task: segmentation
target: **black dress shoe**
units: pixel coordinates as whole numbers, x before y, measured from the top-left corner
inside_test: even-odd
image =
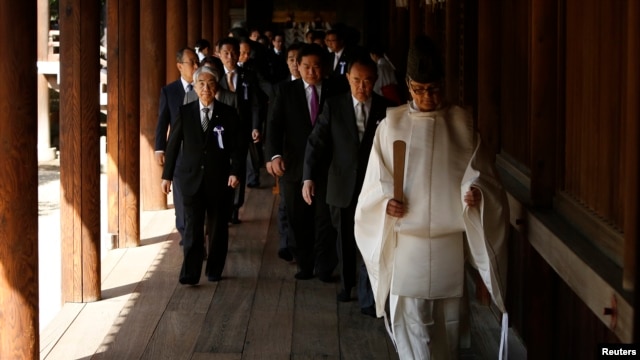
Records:
[[[294,275],[295,278],[299,280],[306,280],[310,279],[314,277],[313,272],[305,271],[300,271]]]
[[[182,276],[179,280],[180,283],[184,285],[197,285],[199,281],[198,279],[194,278],[187,278],[189,277],[182,278]]]
[[[372,317],[377,318],[376,313],[375,305],[374,305],[363,308],[361,308],[361,313]]]
[[[241,222],[241,220],[239,218],[238,210],[236,208],[232,213],[230,221],[233,224],[240,224]]]
[[[217,282],[221,280],[222,279],[221,275],[212,275],[208,276],[208,281],[213,282]]]
[[[284,248],[278,251],[278,257],[284,260],[285,261],[289,262],[293,261],[293,257],[291,253],[288,249]]]
[[[352,291],[347,291],[343,289],[337,296],[337,301],[342,302],[349,302],[352,300],[351,297],[350,292]]]
[[[336,281],[336,279],[333,275],[332,272],[321,272],[317,274],[317,276],[320,281],[327,283],[332,283]]]

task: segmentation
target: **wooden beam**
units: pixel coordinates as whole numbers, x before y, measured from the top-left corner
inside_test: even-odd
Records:
[[[207,40],[212,43],[209,49],[209,54],[212,55],[214,50],[213,37],[213,0],[202,0],[202,4],[201,21],[202,22],[201,29],[202,38]]]
[[[409,0],[409,7],[408,11],[409,15],[409,38],[410,44],[414,44],[413,43],[416,37],[422,33],[420,21],[421,17],[421,12],[424,11],[424,8],[420,6],[419,1],[415,0]]]
[[[144,210],[158,210],[166,208],[166,196],[161,191],[160,187],[162,168],[154,159],[155,131],[158,119],[159,95],[161,87],[166,84],[164,70],[170,67],[161,60],[159,61],[145,61],[141,66],[138,80],[140,84],[140,110],[139,114],[140,122],[140,153],[142,174],[143,206]],[[165,23],[169,24],[165,11],[164,0],[143,0],[140,7],[146,10],[141,15],[140,23],[141,49],[142,53],[153,59],[162,59],[164,54],[169,52],[164,41],[166,28]],[[170,65],[176,69],[176,63],[175,52],[180,48],[176,48]],[[167,32],[166,37],[170,37]]]
[[[8,55],[0,68],[0,98],[3,104],[0,113],[0,169],[3,175],[0,181],[0,274],[0,307],[2,313],[0,323],[0,359],[38,359],[39,352],[38,228],[37,136],[34,132],[37,125],[37,84],[35,67],[36,55],[33,46],[37,40],[36,9],[36,0],[25,1],[4,2],[0,14],[0,41],[3,45],[3,52]]]
[[[193,48],[196,41],[202,37],[202,4],[201,0],[187,0],[187,43],[189,47]]]
[[[625,165],[624,188],[625,197],[624,212],[624,250],[623,285],[625,289],[633,290],[635,281],[635,290],[640,289],[638,282],[637,269],[638,249],[637,241],[640,237],[640,231],[638,223],[638,205],[640,201],[640,193],[637,188],[640,181],[638,166],[640,162],[640,72],[637,65],[640,60],[640,3],[636,1],[628,1],[627,24],[626,90],[625,107],[623,120],[625,129],[623,140],[625,144]],[[640,297],[636,291],[634,341],[640,342]]]
[[[100,179],[99,146],[99,17],[100,9],[99,2],[76,0],[60,0],[60,14],[60,162],[62,254],[62,292],[64,301],[75,302],[85,302],[100,300]]]
[[[558,30],[558,2],[554,0],[539,0],[530,3],[530,33],[529,54],[530,62],[529,81],[530,87],[529,94],[531,174],[531,185],[530,194],[532,206],[547,208],[552,207],[552,200],[556,187],[556,163],[557,159],[559,117],[558,112],[559,83]]]
[[[182,0],[166,0],[166,75],[164,84],[174,81],[179,75],[176,65],[176,52],[182,48],[188,46],[187,37],[187,3]],[[159,95],[160,87],[155,91]],[[165,207],[166,205],[166,195],[165,197]]]
[[[444,55],[445,67],[445,80],[446,84],[445,88],[446,98],[455,103],[459,103],[460,94],[459,93],[459,65],[460,61],[459,56],[460,32],[459,11],[460,5],[459,0],[447,0],[446,4],[445,41]]]

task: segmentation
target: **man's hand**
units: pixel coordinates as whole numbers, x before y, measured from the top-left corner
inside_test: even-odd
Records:
[[[240,183],[238,179],[235,175],[230,175],[228,181],[228,186],[234,189],[238,187]]]
[[[256,143],[260,142],[261,138],[261,135],[259,130],[257,129],[253,129],[252,132],[252,138],[254,143]]]
[[[171,191],[171,187],[172,181],[163,179],[161,184],[162,192],[166,195],[170,193]]]
[[[164,152],[155,152],[154,157],[155,155],[156,162],[161,166],[163,166],[165,162],[165,156]]]
[[[265,163],[266,169],[266,170],[271,176],[276,177],[276,176],[273,172],[273,168],[272,163],[273,162],[269,161]]]
[[[315,196],[315,185],[313,180],[304,180],[303,185],[302,191],[302,195],[305,201],[308,205],[311,205],[313,201],[313,197]]]
[[[285,170],[285,165],[283,160],[282,157],[277,157],[271,161],[273,173],[277,176],[283,176],[284,173],[286,169]]]
[[[481,191],[477,188],[476,187],[472,187],[465,193],[464,197],[464,201],[469,207],[473,207],[479,205],[482,199],[482,195]]]
[[[405,215],[406,211],[406,208],[403,202],[398,201],[394,199],[392,199],[388,201],[386,209],[386,213],[391,216],[399,218],[401,218]]]

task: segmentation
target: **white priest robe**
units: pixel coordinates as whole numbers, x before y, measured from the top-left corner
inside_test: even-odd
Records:
[[[416,111],[409,104],[388,109],[386,119],[378,126],[355,216],[355,238],[366,265],[375,297],[377,316],[383,316],[389,292],[401,296],[432,300],[463,296],[464,248],[462,233],[466,232],[472,262],[477,268],[495,303],[502,312],[506,313],[502,295],[506,284],[506,242],[508,227],[508,207],[505,193],[497,177],[492,156],[484,151],[474,130],[471,116],[460,107],[452,106],[430,112]],[[403,218],[397,218],[386,215],[386,205],[393,196],[393,143],[396,139],[406,142],[403,200],[408,209]],[[481,205],[470,208],[463,201],[464,194],[472,185],[482,192]],[[503,316],[503,333],[507,330]]]

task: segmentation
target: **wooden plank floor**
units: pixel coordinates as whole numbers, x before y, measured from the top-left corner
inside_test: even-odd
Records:
[[[216,283],[208,282],[204,276],[198,286],[183,286],[178,283],[178,275],[182,259],[179,237],[174,226],[173,210],[146,212],[141,216],[143,245],[137,248],[111,250],[103,261],[103,300],[85,304],[67,304],[41,335],[41,359],[188,359],[199,360],[266,359],[399,359],[385,332],[383,320],[362,315],[357,302],[336,303],[339,284],[327,284],[315,279],[300,282],[294,279],[295,265],[286,263],[276,256],[279,236],[276,222],[278,197],[271,192],[272,179],[262,176],[265,183],[261,189],[247,189],[245,205],[240,214],[243,224],[230,226],[229,253],[222,281]],[[495,346],[476,346],[472,337],[472,348],[463,352],[463,359],[497,358]],[[486,324],[479,328],[486,337],[488,330]]]

